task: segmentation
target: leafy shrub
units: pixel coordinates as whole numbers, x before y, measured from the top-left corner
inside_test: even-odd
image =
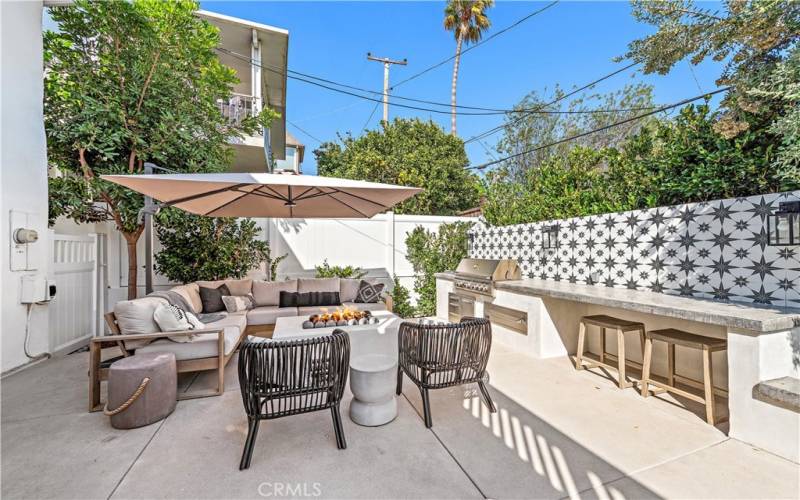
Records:
[[[268,244],[264,241],[256,239],[261,230],[252,219],[216,218],[198,216],[176,209],[164,209],[156,217],[156,233],[163,248],[155,256],[155,270],[175,282],[186,283],[201,280],[213,280],[231,278],[243,278],[249,271],[258,267],[262,263],[266,263],[274,276],[278,264],[286,255],[273,259]]]
[[[410,295],[409,290],[399,283],[398,276],[394,276],[394,286],[391,294],[393,305],[393,313],[403,318],[406,318],[415,316],[416,312],[415,308],[410,304]]]
[[[354,278],[359,279],[365,276],[367,272],[358,267],[350,266],[331,266],[326,258],[322,264],[315,267],[317,278],[329,278],[333,277],[344,278]]]
[[[417,314],[421,316],[431,316],[435,314],[436,306],[436,294],[435,273],[442,272],[455,269],[460,260],[467,255],[468,247],[468,231],[472,224],[467,222],[457,222],[450,224],[442,224],[437,233],[429,231],[421,226],[417,226],[406,239],[407,257],[414,269],[416,275],[414,289],[418,295]]]

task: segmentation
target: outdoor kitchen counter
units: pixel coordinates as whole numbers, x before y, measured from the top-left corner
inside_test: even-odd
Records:
[[[493,322],[493,340],[534,359],[561,357],[576,353],[579,317],[589,314],[606,314],[644,323],[647,329],[676,328],[707,336],[727,339],[727,351],[717,354],[713,367],[715,383],[728,389],[729,436],[754,445],[800,464],[800,415],[791,410],[754,398],[753,390],[771,381],[800,378],[800,310],[671,295],[641,290],[632,290],[538,279],[494,281],[494,297],[461,291],[455,287],[455,273],[436,274],[437,316],[447,318],[451,294],[469,295],[474,301],[472,314],[478,316],[503,314],[503,310],[526,314],[527,333],[512,332],[500,322]],[[699,380],[700,369],[697,356],[681,351],[676,358],[676,372]],[[657,342],[654,352],[653,370],[663,377],[667,369],[666,347]],[[637,340],[632,335],[626,357],[638,362],[641,358]],[[598,353],[599,343],[596,335],[590,335],[590,351]]]
[[[683,297],[647,291],[622,289],[557,281],[537,279],[525,279],[509,281],[499,281],[494,284],[495,289],[531,296],[541,296],[627,310],[744,330],[762,333],[792,329],[800,326],[800,310],[770,306],[760,306],[729,302],[721,302],[708,299]],[[454,278],[454,273],[437,273],[436,278],[450,280]]]

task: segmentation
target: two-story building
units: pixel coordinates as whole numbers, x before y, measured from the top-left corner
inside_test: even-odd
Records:
[[[257,135],[232,140],[231,144],[236,153],[231,172],[264,172],[272,170],[293,170],[299,173],[305,147],[286,131],[286,117],[287,61],[289,33],[284,29],[207,11],[198,11],[197,15],[220,29],[220,47],[219,56],[222,63],[234,69],[240,81],[228,102],[220,102],[220,111],[234,121],[259,112],[267,106],[282,115],[270,128]]]

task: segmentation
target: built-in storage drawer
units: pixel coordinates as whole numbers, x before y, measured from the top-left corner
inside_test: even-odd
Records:
[[[490,320],[493,325],[501,326],[512,331],[526,336],[528,332],[528,314],[525,312],[489,303],[484,304],[484,317]]]
[[[475,299],[468,296],[455,293],[448,293],[448,321],[453,322],[458,322],[463,316],[474,316],[474,307]]]

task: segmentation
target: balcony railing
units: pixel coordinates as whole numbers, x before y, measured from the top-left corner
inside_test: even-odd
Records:
[[[260,104],[257,98],[253,96],[241,94],[234,94],[226,101],[222,100],[218,100],[218,106],[222,114],[230,123],[238,125],[247,117],[256,115],[260,110]]]

